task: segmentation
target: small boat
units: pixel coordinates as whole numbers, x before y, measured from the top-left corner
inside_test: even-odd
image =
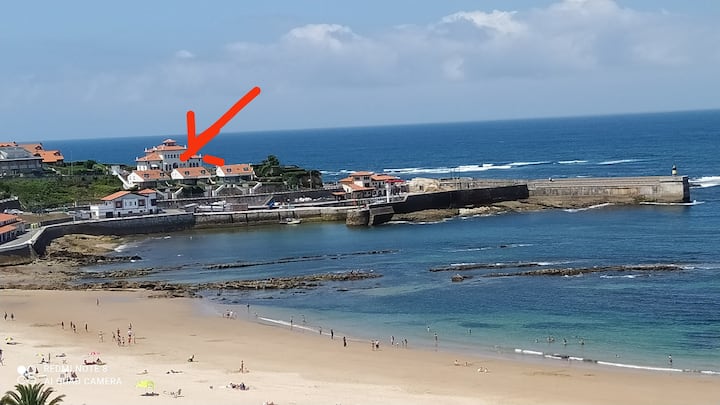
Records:
[[[294,218],[288,217],[281,221],[282,224],[291,225],[299,224],[303,221],[299,218]]]

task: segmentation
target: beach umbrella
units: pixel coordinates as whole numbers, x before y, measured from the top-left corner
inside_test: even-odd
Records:
[[[147,392],[147,390],[152,388],[154,391],[155,386],[154,382],[151,380],[141,380],[137,382],[136,387],[141,388],[145,388]]]

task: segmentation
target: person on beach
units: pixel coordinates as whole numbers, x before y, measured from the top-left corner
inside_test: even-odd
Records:
[[[8,316],[7,312],[5,312],[4,317],[4,318],[6,321]]]
[[[3,351],[4,350],[0,349],[0,365],[4,366],[3,357]]]
[[[103,332],[101,331],[98,332],[99,340],[102,343],[104,340],[103,336]]]
[[[85,331],[88,332],[88,325],[89,324],[85,323]]]
[[[345,336],[343,336],[343,346],[346,347],[347,347],[347,341]]]
[[[61,327],[64,331],[64,321],[61,321]]]
[[[335,339],[334,338],[334,331],[332,328],[330,331],[331,340]]]
[[[11,313],[11,320],[15,321],[14,320],[14,313]]]
[[[672,366],[673,364],[673,360],[671,355],[668,355],[668,357],[669,365]]]
[[[99,298],[96,298],[96,306],[99,306]]]

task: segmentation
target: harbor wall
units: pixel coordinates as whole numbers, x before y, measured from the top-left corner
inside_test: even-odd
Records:
[[[218,212],[198,213],[194,214],[195,228],[213,228],[221,226],[246,226],[278,224],[287,218],[298,218],[304,221],[344,221],[347,216],[347,212],[353,208],[347,207],[297,207],[299,208],[257,210],[230,212]]]
[[[528,198],[528,187],[524,184],[519,185],[457,190],[415,194],[408,195],[405,201],[393,203],[383,204],[392,206],[395,214],[401,214],[432,209],[451,209],[490,204],[499,202],[524,199]]]
[[[689,182],[687,176],[655,176],[653,177],[595,178],[534,180],[527,183],[529,197],[534,200],[549,203],[574,203],[578,204],[611,203],[630,204],[644,202],[673,203],[690,202]]]

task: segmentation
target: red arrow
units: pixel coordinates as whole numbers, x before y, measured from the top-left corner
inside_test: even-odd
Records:
[[[180,155],[180,161],[186,161],[191,157],[199,152],[201,148],[211,141],[231,119],[257,96],[261,92],[260,88],[256,86],[248,92],[227,111],[214,123],[204,131],[196,136],[195,114],[192,110],[188,111],[186,116],[188,135],[188,149]],[[224,159],[214,156],[206,155],[202,158],[206,163],[220,166],[224,165]]]

